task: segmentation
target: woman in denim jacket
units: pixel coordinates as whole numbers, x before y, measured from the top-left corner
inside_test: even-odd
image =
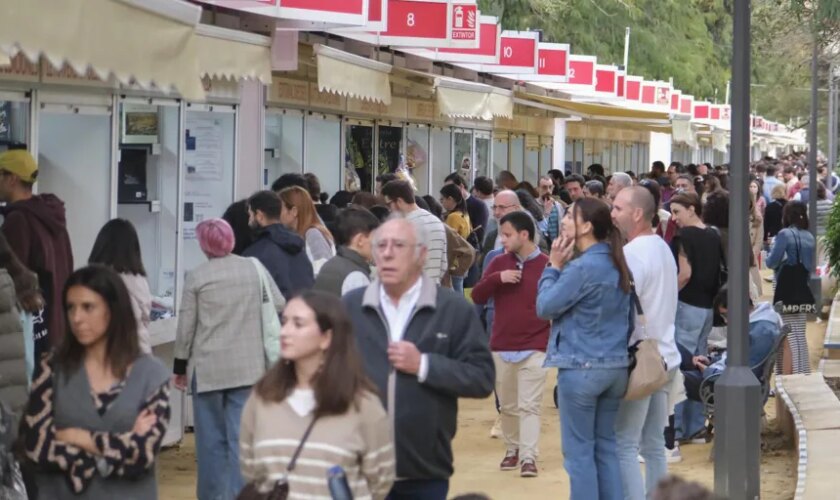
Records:
[[[562,235],[552,243],[550,263],[540,279],[536,306],[538,316],[552,321],[545,366],[558,368],[558,393],[564,462],[571,484],[571,499],[621,499],[623,495],[614,428],[619,403],[626,391],[629,362],[627,348],[630,323],[630,275],[624,258],[620,233],[611,220],[609,206],[596,198],[585,198],[577,201],[562,220]],[[580,256],[572,260],[574,250],[580,251]]]
[[[806,204],[796,201],[790,201],[783,208],[782,221],[784,228],[777,234],[771,251],[767,258],[766,265],[778,274],[784,266],[793,266],[800,262],[810,271],[814,269],[815,239],[809,231],[809,222]],[[781,315],[783,323],[792,327],[784,347],[780,350],[776,368],[776,374],[805,374],[810,373],[809,353],[806,334],[806,312],[792,312]]]

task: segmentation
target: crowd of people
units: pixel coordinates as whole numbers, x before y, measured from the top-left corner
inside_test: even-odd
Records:
[[[354,498],[445,499],[454,470],[452,443],[458,424],[458,399],[494,396],[499,417],[490,435],[501,438],[499,470],[538,477],[540,425],[547,375],[556,368],[555,403],[558,409],[564,459],[573,499],[648,499],[667,474],[667,463],[681,460],[679,446],[713,439],[698,393],[699,383],[724,369],[727,304],[728,166],[653,163],[650,173],[617,172],[606,177],[603,166],[593,163],[584,175],[551,170],[534,186],[505,171],[468,182],[458,171],[447,177],[437,196],[419,196],[410,183],[390,173],[377,176],[375,193],[339,191],[328,198],[314,174],[284,174],[270,188],[231,205],[220,217],[200,221],[194,234],[207,261],[186,272],[178,313],[173,367],[152,356],[149,334],[151,297],[136,229],[125,219],[112,219],[101,229],[85,266],[74,269],[62,202],[51,194],[32,194],[39,168],[26,150],[0,153],[0,199],[5,220],[0,235],[0,453],[0,473],[19,469],[30,498],[157,498],[154,464],[170,419],[172,390],[187,391],[192,397],[199,499],[263,498],[286,491],[290,498],[332,498],[329,477],[339,467]],[[816,194],[810,193],[802,155],[765,160],[750,165],[750,362],[754,367],[767,360],[784,324],[792,330],[778,354],[778,373],[806,373],[810,370],[805,324],[808,301],[799,294],[820,255],[809,224],[822,236],[840,180],[822,165]],[[625,398],[633,369],[633,345],[654,340],[667,380],[635,400]],[[762,265],[773,269],[774,303],[762,302]],[[817,196],[817,214],[807,213],[809,196]]]

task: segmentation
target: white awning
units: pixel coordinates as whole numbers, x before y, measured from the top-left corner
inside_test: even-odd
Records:
[[[442,115],[457,118],[488,120],[498,117],[512,119],[513,115],[514,100],[512,92],[496,88],[488,85],[460,80],[446,77],[438,77],[435,82],[437,102]]]
[[[319,90],[353,98],[381,103],[387,105],[391,105],[391,88],[389,76],[391,69],[391,65],[372,60],[317,43],[314,47],[316,56]]]
[[[271,39],[264,36],[202,24],[196,28],[197,40],[196,47],[200,76],[206,76],[232,80],[247,79],[256,79],[267,85],[271,83],[271,55],[270,51]]]
[[[672,120],[672,137],[674,142],[683,143],[693,148],[698,147],[696,135],[689,120]]]
[[[714,150],[725,153],[727,150],[727,145],[729,141],[727,134],[724,130],[714,130],[712,133],[712,143]]]
[[[175,88],[186,99],[200,99],[204,97],[195,50],[195,28],[200,16],[201,8],[181,0],[0,0],[0,49],[7,57],[22,52],[30,61],[37,62],[42,55],[56,68],[68,65],[81,75],[91,68],[102,80],[114,75],[122,83],[134,81],[143,86],[155,86],[165,91]]]

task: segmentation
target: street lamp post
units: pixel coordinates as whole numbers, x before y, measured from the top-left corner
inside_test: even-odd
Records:
[[[727,345],[727,366],[715,387],[715,421],[716,425],[715,448],[715,494],[722,498],[745,499],[758,499],[760,491],[760,416],[762,405],[760,385],[749,366],[748,359],[749,296],[748,279],[750,244],[748,222],[748,184],[750,148],[750,0],[734,0],[734,9],[732,78],[731,151],[729,227],[727,257],[729,275]]]

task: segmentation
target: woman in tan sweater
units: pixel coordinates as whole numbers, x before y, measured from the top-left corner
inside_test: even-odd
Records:
[[[342,466],[355,500],[386,498],[394,479],[395,463],[392,433],[389,419],[365,374],[356,347],[349,318],[339,298],[321,292],[309,291],[291,300],[283,311],[281,337],[281,358],[256,385],[243,410],[240,431],[240,461],[243,477],[250,482],[268,486],[285,479],[289,488],[289,498],[331,498],[326,473],[332,466]],[[300,453],[291,472],[288,466],[300,445]],[[301,446],[301,440],[311,425],[311,431]]]

